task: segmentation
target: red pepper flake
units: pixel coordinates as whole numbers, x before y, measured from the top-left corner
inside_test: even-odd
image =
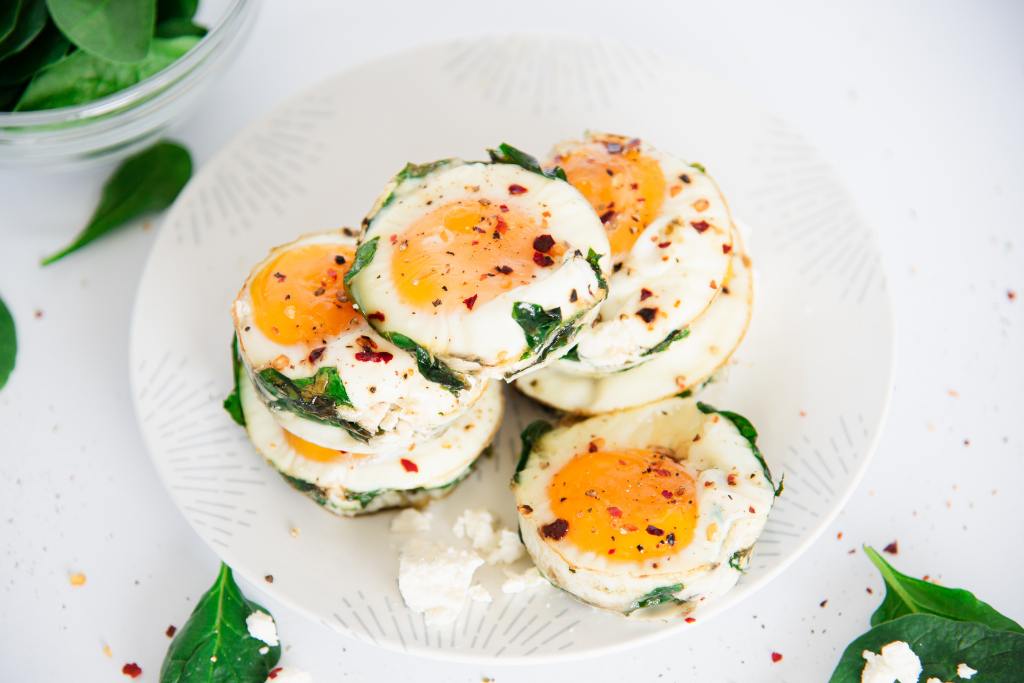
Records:
[[[393,234],[390,237],[390,243],[393,245],[397,243],[397,235]]]
[[[599,217],[603,225],[607,223],[614,218],[615,214],[615,210],[609,210],[605,212]]]
[[[533,243],[533,247],[537,252],[548,253],[555,243],[555,242],[551,235],[547,234],[543,234],[534,239]]]
[[[671,245],[671,241],[665,241],[664,242],[660,242],[657,246],[662,249],[666,248]]]
[[[464,305],[470,310],[472,310],[474,306],[478,296],[479,295],[475,294],[463,300]]]
[[[511,274],[514,270],[509,266],[506,265],[496,266],[495,270],[500,273],[506,275]]]
[[[618,518],[622,516],[622,511],[618,507],[612,506],[607,507],[607,512],[613,517]]]
[[[508,187],[508,192],[512,195],[520,195],[529,192],[527,188],[518,184],[510,184]]]
[[[842,540],[843,536],[843,532],[842,531],[838,531],[836,536],[837,540]]]
[[[652,525],[648,525],[646,528],[647,533],[653,536],[660,536],[664,535],[664,531],[661,529]]]
[[[175,634],[177,630],[176,626],[170,625],[166,628],[165,634],[168,638],[172,638]]]
[[[277,667],[273,669],[268,673],[268,679],[272,680],[277,678],[278,674],[283,670],[283,667]]]
[[[553,265],[554,261],[551,257],[536,250],[533,255],[533,260],[538,266],[543,267],[547,267]]]
[[[671,499],[674,497],[672,492],[668,490],[662,490],[661,493],[662,496],[667,499]]]
[[[364,362],[382,362],[386,364],[394,358],[392,353],[385,351],[379,351],[366,350],[355,353],[356,360]]]
[[[504,213],[509,211],[509,207],[505,204],[500,204],[499,207],[500,211]]]
[[[401,458],[400,462],[403,468],[406,472],[410,472],[414,473],[420,471],[416,463],[406,458]]]
[[[756,508],[755,510],[754,506],[749,506],[748,509],[749,513],[754,514],[756,513]]]
[[[122,673],[134,679],[138,677],[142,674],[142,669],[138,664],[134,662],[130,662],[125,664],[122,668]]]
[[[870,595],[873,594],[873,589],[869,587],[866,588],[866,593]]]
[[[643,301],[652,296],[653,292],[650,290],[642,287],[640,294],[640,300]]]
[[[722,248],[723,254],[729,254],[732,250],[732,245],[730,244],[722,244]]]
[[[689,617],[689,616],[684,619],[685,623],[695,623],[696,619],[693,617]]]
[[[380,322],[385,322],[385,315],[381,311],[377,311],[367,315],[368,319],[376,320]]]
[[[286,280],[286,276],[283,274],[279,272],[275,272],[273,275],[275,279],[277,279],[278,282],[282,282]]]
[[[651,472],[653,472],[659,476],[666,477],[671,476],[671,472],[663,468],[652,468]]]
[[[711,480],[706,480],[704,483],[704,487],[707,488],[714,486],[714,482]]]
[[[308,360],[310,364],[314,364],[319,361],[326,349],[326,347],[319,347],[314,349],[309,353]]]
[[[777,663],[783,659],[783,655],[780,653],[776,652],[772,652],[771,655],[771,660],[773,663]]]
[[[570,525],[566,519],[558,518],[552,522],[541,527],[541,532],[542,536],[556,541],[562,539],[566,534]]]
[[[897,541],[893,541],[884,547],[883,550],[885,552],[894,555],[898,554],[898,545]]]
[[[616,549],[612,548],[607,551],[608,556],[609,555],[611,555],[615,554],[615,550]]]
[[[639,309],[635,314],[640,317],[646,323],[651,323],[654,319],[656,315],[658,310],[657,308],[646,307]]]
[[[737,482],[737,475],[734,473],[730,473],[727,477],[727,481],[728,485],[733,486],[735,486]]]
[[[710,226],[708,222],[703,220],[698,221],[691,221],[691,226],[696,229],[698,233],[702,233],[706,231]]]
[[[1006,296],[1009,301],[1013,301],[1015,300],[1017,295],[1015,291],[1011,289],[1012,290],[1007,290]]]

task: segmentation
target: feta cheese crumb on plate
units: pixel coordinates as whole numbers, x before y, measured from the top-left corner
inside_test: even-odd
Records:
[[[883,646],[879,654],[867,650],[863,651],[862,655],[866,662],[861,678],[861,683],[917,683],[922,672],[921,661],[905,641],[894,641]]]
[[[390,531],[393,533],[403,533],[424,532],[429,530],[432,522],[432,513],[429,511],[421,511],[415,508],[405,508],[393,518],[390,525]]]
[[[246,625],[250,636],[263,642],[270,646],[279,646],[279,640],[275,622],[272,616],[266,613],[258,610],[251,613],[246,619]]]
[[[503,583],[501,589],[504,594],[516,594],[539,587],[539,586],[548,585],[548,581],[543,577],[535,566],[531,566],[520,574],[506,569],[506,579]]]
[[[405,544],[401,551],[398,582],[400,592],[407,606],[415,612],[424,614],[427,625],[443,625],[453,623],[457,618],[469,594],[474,572],[483,564],[483,559],[475,552],[458,549],[415,537]]]
[[[487,564],[510,564],[522,557],[524,550],[516,532],[506,528],[495,529],[495,516],[489,511],[482,509],[466,509],[456,520],[452,529],[453,533],[457,538],[469,540],[474,550],[481,552]]]

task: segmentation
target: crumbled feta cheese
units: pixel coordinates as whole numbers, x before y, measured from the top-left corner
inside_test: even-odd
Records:
[[[507,578],[503,583],[501,589],[504,594],[516,594],[544,585],[548,584],[547,580],[541,575],[536,567],[531,567],[521,573],[517,573],[507,570],[505,571]]]
[[[441,625],[453,623],[457,618],[467,598],[474,573],[483,562],[479,555],[471,551],[461,550],[418,538],[414,538],[405,544],[401,551],[398,582],[401,594],[407,606],[415,612],[424,614],[427,625]]]
[[[917,683],[922,671],[921,661],[905,641],[894,641],[883,646],[879,655],[867,650],[862,651],[862,656],[866,661],[861,678],[861,683]]]
[[[957,667],[957,676],[962,679],[969,679],[973,677],[978,671],[969,666],[965,663],[960,663]]]
[[[246,619],[246,625],[250,636],[259,640],[270,646],[275,646],[279,645],[278,635],[275,622],[271,616],[264,612],[258,610],[251,613]]]
[[[267,679],[266,683],[312,683],[312,676],[308,672],[292,668],[278,667],[271,672]]]
[[[480,584],[475,584],[469,588],[469,596],[471,600],[475,602],[488,603],[492,602],[493,598],[489,591],[485,587]]]
[[[487,564],[511,564],[523,556],[523,547],[516,532],[505,528],[495,529],[495,520],[493,514],[485,509],[465,510],[455,522],[452,530],[457,538],[469,540],[473,548],[482,554]]]
[[[944,683],[942,680],[936,677],[929,677],[926,682],[927,683]]]
[[[424,532],[429,530],[432,522],[432,514],[428,511],[422,512],[414,508],[405,508],[395,516],[390,525],[390,531],[394,533],[403,533]]]

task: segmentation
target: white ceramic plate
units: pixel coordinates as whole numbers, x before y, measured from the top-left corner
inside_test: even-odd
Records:
[[[543,155],[553,142],[590,128],[639,135],[685,158],[703,162],[729,197],[734,213],[752,227],[748,240],[759,282],[751,330],[725,381],[709,387],[706,400],[752,418],[773,471],[785,474],[786,489],[773,511],[748,573],[726,598],[698,613],[697,625],[755,592],[798,557],[837,513],[856,485],[877,439],[892,387],[893,333],[890,304],[876,242],[826,163],[787,125],[698,71],[645,51],[578,39],[518,37],[451,43],[408,52],[348,71],[290,100],[241,134],[201,170],[166,217],[140,285],[132,332],[132,384],[140,427],[159,472],[177,505],[200,536],[236,571],[286,603],[344,634],[390,648],[451,659],[526,661],[594,654],[672,634],[696,625],[633,621],[585,607],[551,588],[506,597],[498,589],[502,576],[496,568],[482,574],[495,602],[470,604],[454,627],[429,628],[404,606],[397,589],[397,542],[388,532],[390,513],[354,520],[335,518],[289,487],[257,454],[220,406],[230,386],[230,303],[250,267],[272,247],[305,232],[357,224],[382,186],[404,163],[450,156],[482,158],[484,148],[505,141]],[[435,529],[448,530],[461,509],[486,505],[512,525],[514,509],[507,485],[518,447],[518,432],[538,410],[509,390],[509,411],[493,455],[451,497],[436,505]]]

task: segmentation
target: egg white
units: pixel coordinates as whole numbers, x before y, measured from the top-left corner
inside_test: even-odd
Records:
[[[372,434],[368,441],[359,440],[343,430],[282,409],[273,410],[278,423],[303,439],[329,448],[358,452],[371,452],[391,450],[435,436],[455,420],[461,411],[474,402],[484,390],[484,381],[473,377],[464,377],[468,389],[455,393],[439,383],[429,381],[419,372],[414,358],[385,339],[362,319],[338,334],[323,340],[324,351],[314,363],[310,361],[311,347],[304,344],[282,345],[268,338],[255,323],[251,287],[254,276],[279,253],[308,244],[334,244],[350,250],[357,246],[354,231],[339,230],[306,235],[272,250],[265,260],[255,266],[233,305],[233,319],[243,362],[251,374],[272,365],[282,355],[289,363],[279,371],[291,379],[312,376],[321,367],[336,367],[353,407],[339,406],[337,417],[356,424]],[[377,345],[376,351],[389,352],[392,357],[387,363],[359,361],[355,355],[362,349],[357,340],[365,335]]]
[[[372,260],[349,280],[349,290],[365,313],[382,312],[385,320],[370,322],[381,332],[396,332],[406,335],[452,368],[482,377],[511,378],[526,369],[543,366],[571,348],[576,333],[566,338],[563,346],[543,358],[541,346],[530,350],[523,330],[511,315],[515,301],[537,304],[546,310],[559,308],[563,322],[571,319],[577,331],[590,323],[606,293],[587,258],[591,250],[601,256],[599,262],[603,277],[610,267],[608,242],[604,229],[585,198],[569,184],[510,164],[449,160],[422,177],[400,178],[390,183],[365,222],[361,243],[376,239],[376,249]],[[540,270],[532,283],[512,289],[470,310],[420,311],[403,303],[391,274],[392,253],[401,246],[391,242],[437,202],[485,198],[538,217],[544,211],[550,212],[548,233],[557,241],[569,244],[565,254],[557,264]],[[510,195],[508,187],[517,184],[528,190],[521,195]]]
[[[386,508],[414,505],[445,495],[468,474],[479,455],[487,448],[500,426],[504,407],[503,390],[499,383],[488,382],[481,396],[446,430],[434,438],[396,452],[381,453],[369,458],[332,462],[322,462],[304,457],[290,445],[281,426],[263,402],[250,378],[242,372],[239,382],[239,392],[249,438],[258,452],[296,487],[302,489],[327,509],[337,514],[352,515],[367,513]],[[417,471],[409,471],[402,458],[415,463]]]
[[[715,182],[700,169],[641,141],[640,153],[657,161],[666,179],[664,200],[658,215],[640,234],[630,250],[616,258],[615,270],[608,279],[609,295],[601,307],[597,322],[579,335],[577,350],[580,361],[567,371],[596,376],[650,362],[655,357],[650,352],[673,333],[697,319],[720,293],[720,285],[727,272],[733,241],[734,226],[726,201]],[[657,308],[657,316],[648,324],[636,313],[643,308]],[[566,143],[555,148],[554,157],[572,144]],[[588,133],[584,140],[591,141],[604,134]],[[700,233],[693,224],[707,223],[708,227]],[[697,210],[698,202],[707,202],[707,208]],[[672,187],[680,189],[672,196]]]
[[[622,371],[593,376],[577,372],[574,362],[563,358],[540,370],[516,380],[515,387],[530,398],[562,411],[577,414],[592,415],[639,406],[689,390],[695,391],[725,364],[742,341],[748,328],[753,308],[754,279],[751,263],[737,235],[728,284],[704,313],[688,326],[688,335],[645,363]]]
[[[716,413],[705,414],[693,399],[671,398],[648,406],[590,418],[568,426],[553,429],[535,443],[514,487],[523,542],[538,568],[551,582],[591,605],[636,616],[668,617],[692,613],[702,605],[726,592],[734,585],[749,561],[750,552],[762,530],[775,497],[775,486],[749,442],[731,421]],[[579,549],[567,541],[544,538],[539,528],[555,520],[546,491],[553,478],[575,455],[587,452],[589,443],[596,438],[604,439],[602,450],[656,447],[669,450],[695,480],[698,511],[697,524],[692,541],[672,554],[645,561],[610,561],[607,556]],[[682,583],[670,606],[654,610],[636,610],[638,601],[651,591]],[[717,530],[709,531],[709,524],[717,524]]]

